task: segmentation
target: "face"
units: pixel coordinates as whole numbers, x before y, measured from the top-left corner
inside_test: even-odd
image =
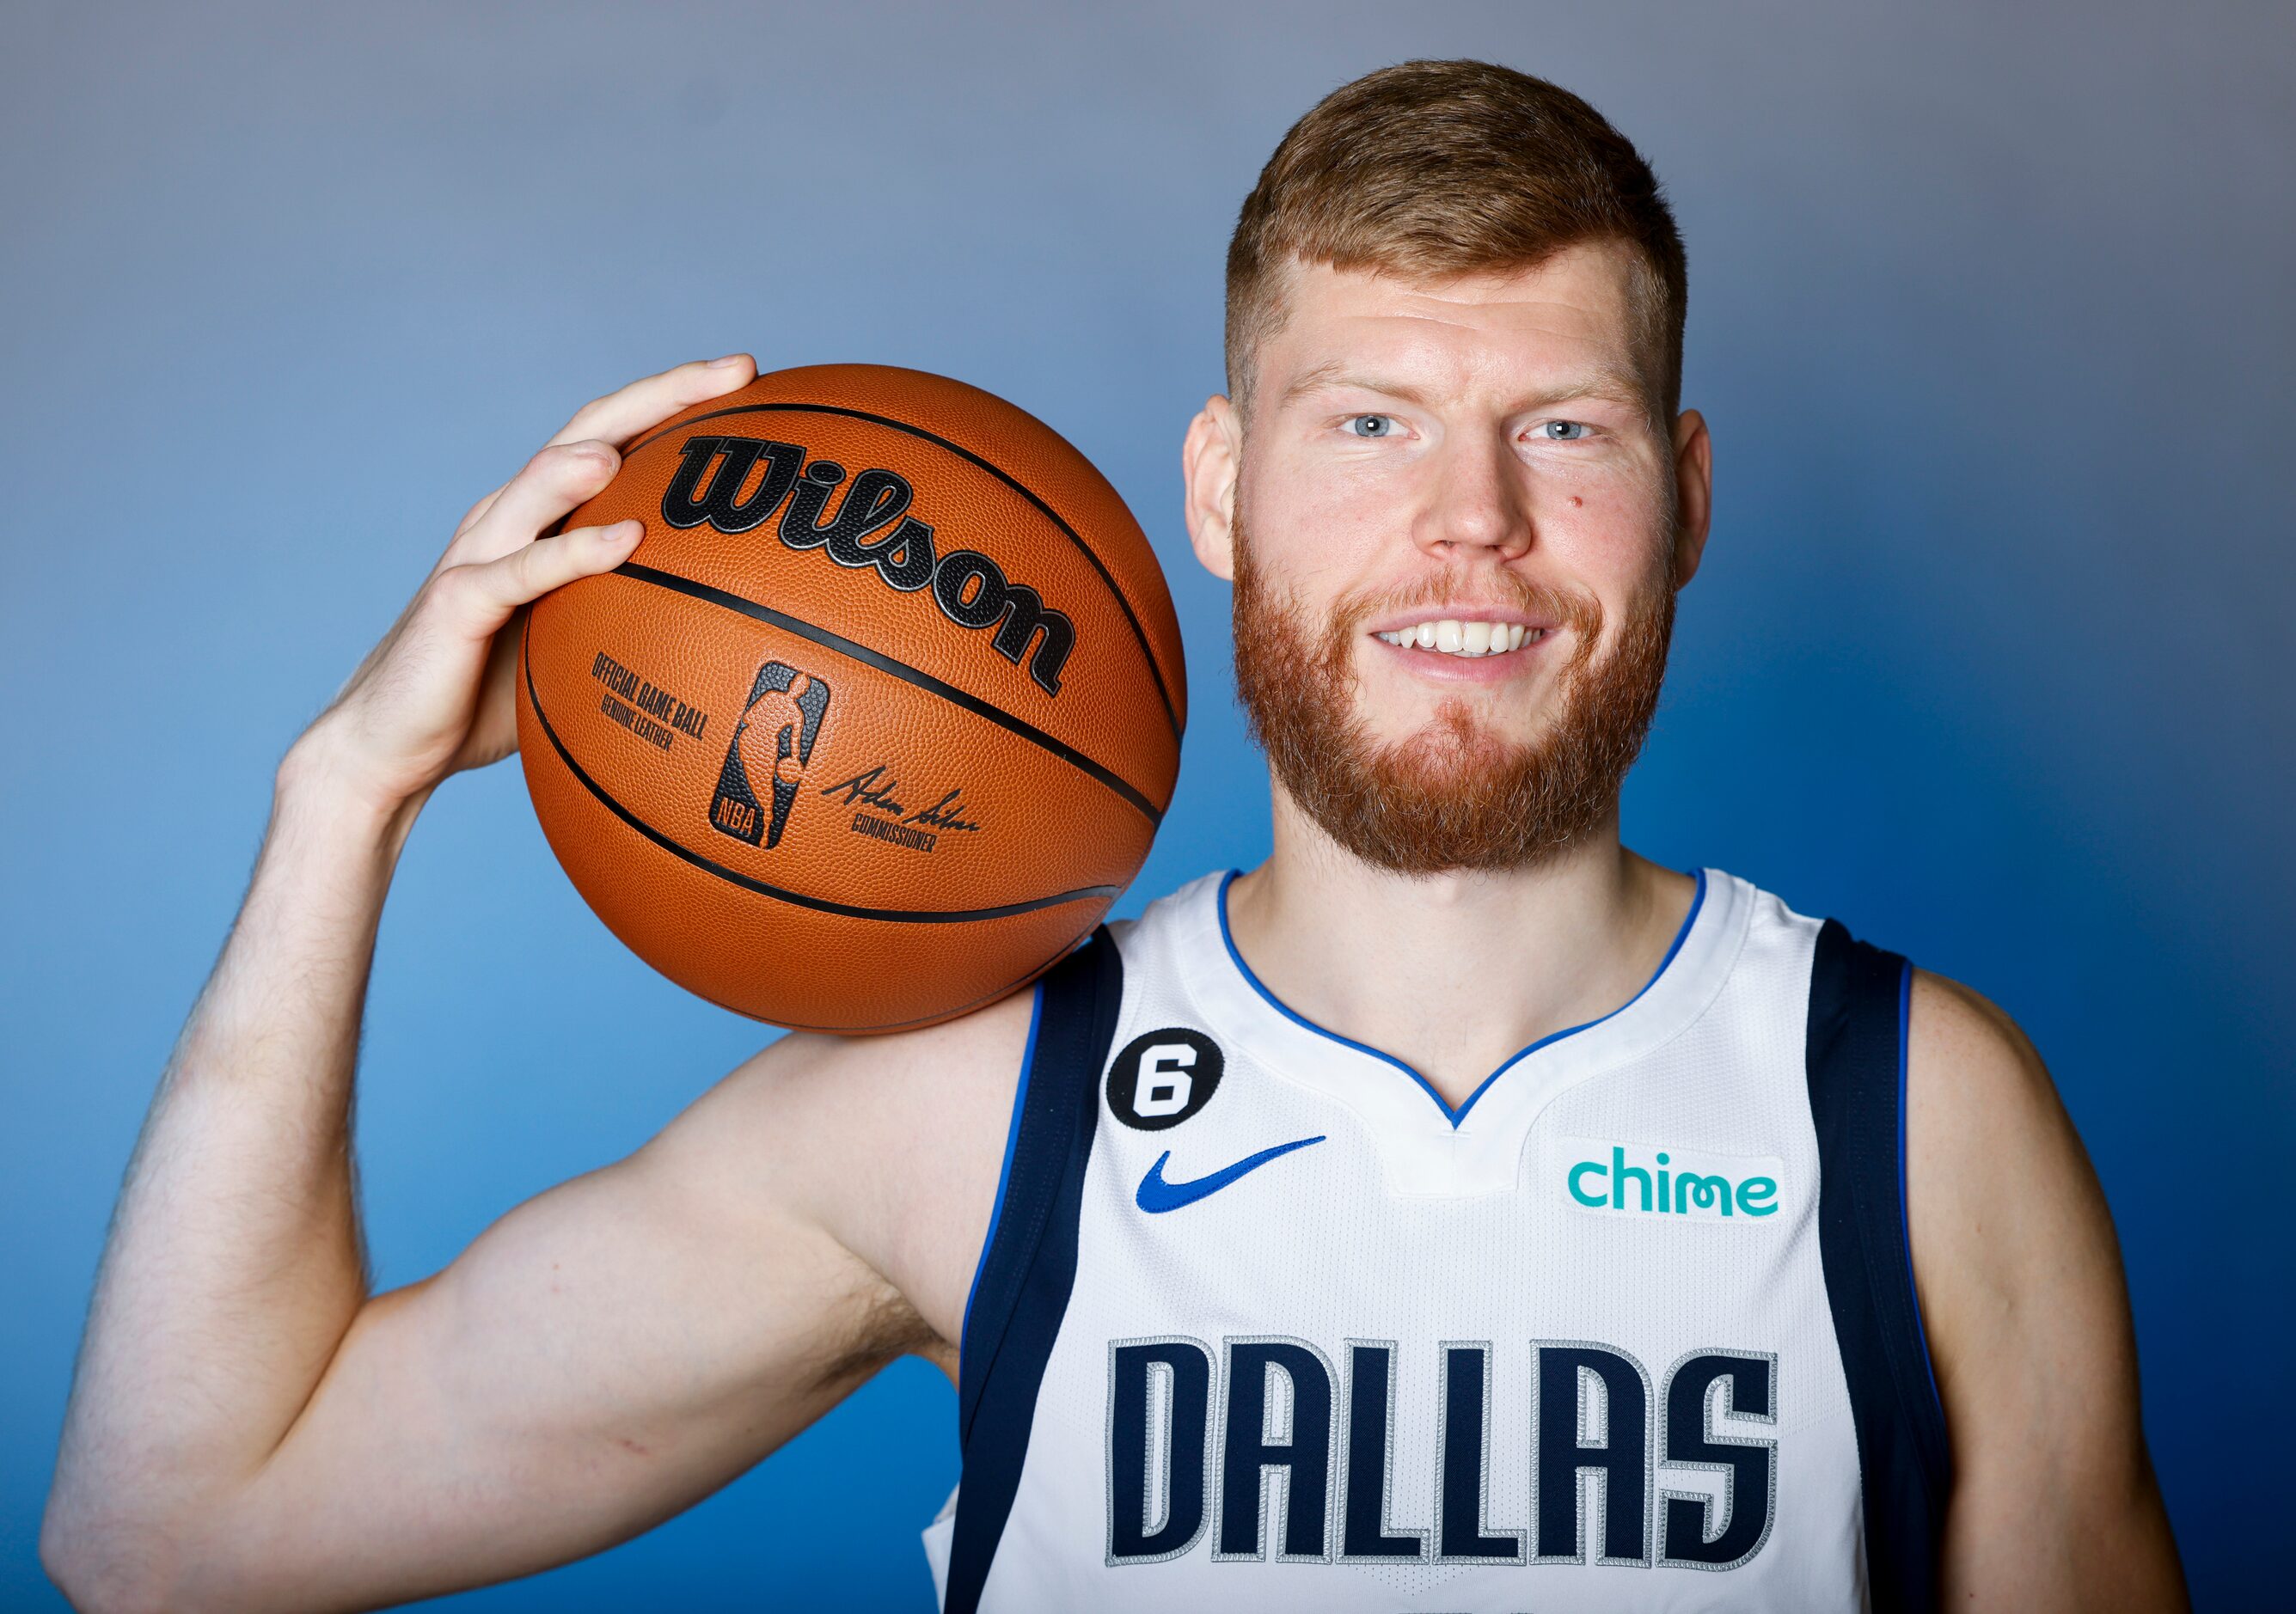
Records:
[[[1675,592],[1694,570],[1706,528],[1710,446],[1696,414],[1654,422],[1628,299],[1628,249],[1590,242],[1525,271],[1429,284],[1318,266],[1294,269],[1282,326],[1259,349],[1249,424],[1218,398],[1192,425],[1187,455],[1190,528],[1206,564],[1234,580],[1238,684],[1281,787],[1341,845],[1378,865],[1408,872],[1521,866],[1573,844],[1614,813],[1618,787],[1645,733],[1663,670]]]

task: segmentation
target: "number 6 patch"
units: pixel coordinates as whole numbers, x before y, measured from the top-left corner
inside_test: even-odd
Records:
[[[1118,1120],[1135,1129],[1158,1131],[1175,1127],[1201,1110],[1216,1092],[1224,1070],[1224,1057],[1218,1045],[1203,1033],[1191,1028],[1169,1028],[1147,1032],[1133,1039],[1117,1054],[1109,1071],[1106,1092],[1109,1107]]]

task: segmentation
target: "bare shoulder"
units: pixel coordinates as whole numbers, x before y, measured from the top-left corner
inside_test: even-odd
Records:
[[[2006,1012],[1967,985],[1917,970],[1911,995],[1907,1061],[1908,1208],[1923,1303],[1941,1376],[2034,1329],[2061,1326],[2063,1303],[2078,1296],[2084,1312],[2125,1314],[2117,1249],[2101,1189],[2046,1069],[2030,1038]]]
[[[1988,1315],[2005,1322],[2004,1306],[2018,1310],[2034,1265],[2062,1267],[2070,1256],[2107,1262],[2116,1297],[2120,1282],[2110,1221],[2098,1182],[2050,1076],[2032,1041],[2004,1010],[1967,986],[1925,971],[1915,971],[1911,995],[1907,1054],[1908,1209],[1916,1239],[1946,1250],[1947,1261],[1931,1264],[1935,1282],[1951,1290],[1969,1282],[2005,1288]]]
[[[2177,1609],[2183,1601],[2172,1540],[2144,1446],[2134,1332],[2117,1241],[2100,1183],[2038,1050],[2006,1012],[1966,985],[1925,971],[1915,972],[1907,1036],[1906,1203],[1916,1283],[1953,1451],[1954,1492],[1946,1528],[1946,1594],[2035,1607]]]
[[[721,1079],[668,1127],[646,1151],[675,1158],[679,1172],[706,1174],[725,1196],[771,1200],[779,1212],[802,1217],[885,1278],[914,1308],[952,1358],[965,1299],[990,1214],[1035,996],[1026,989],[955,1020],[917,1030],[867,1037],[794,1033],[774,1042]]]

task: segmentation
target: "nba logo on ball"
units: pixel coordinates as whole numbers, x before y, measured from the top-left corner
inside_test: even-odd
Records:
[[[758,671],[721,769],[709,817],[713,828],[753,846],[777,847],[782,838],[804,767],[811,757],[832,693],[826,682],[777,661],[768,661]],[[760,702],[772,694],[791,695],[798,716],[781,725],[775,737],[770,778],[770,818],[764,813],[743,757],[744,743],[756,744],[751,731],[761,717]],[[767,721],[783,709],[777,703],[765,710]]]

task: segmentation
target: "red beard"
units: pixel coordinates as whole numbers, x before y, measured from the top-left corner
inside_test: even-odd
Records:
[[[1467,698],[1446,699],[1427,727],[1399,741],[1375,741],[1353,710],[1355,640],[1373,612],[1443,602],[1444,579],[1382,597],[1341,597],[1317,643],[1295,601],[1277,597],[1256,572],[1240,521],[1235,528],[1234,652],[1238,694],[1273,772],[1297,804],[1341,847],[1375,867],[1408,874],[1524,868],[1559,855],[1607,820],[1646,735],[1663,680],[1675,607],[1674,590],[1662,585],[1636,597],[1605,655],[1603,611],[1594,599],[1543,587],[1500,571],[1496,586],[1530,615],[1570,628],[1573,650],[1558,682],[1559,706],[1544,735],[1529,744],[1504,740],[1479,721]]]

